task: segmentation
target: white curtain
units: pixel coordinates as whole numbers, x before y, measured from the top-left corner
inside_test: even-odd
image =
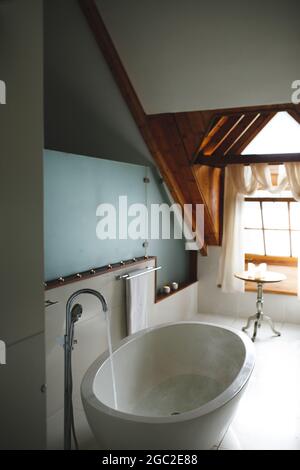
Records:
[[[286,163],[285,165],[285,169],[289,186],[293,196],[296,201],[300,201],[300,163]],[[300,240],[298,236],[298,248],[297,252],[298,264],[298,283],[297,287],[298,293],[298,298],[300,298],[300,262],[299,264],[300,256]]]
[[[250,167],[246,167],[242,165],[231,165],[226,167],[225,174],[224,214],[222,248],[218,276],[218,283],[221,287],[223,292],[244,292],[244,282],[234,277],[234,273],[244,271],[244,265],[243,226],[243,216],[244,194],[249,195],[253,194],[257,187],[257,182]]]
[[[226,166],[225,177],[224,214],[222,247],[218,275],[218,283],[222,288],[222,292],[240,292],[244,290],[244,282],[239,280],[234,277],[234,273],[244,271],[244,256],[245,252],[243,244],[243,216],[244,196],[253,194],[258,188],[267,190],[274,194],[280,192],[285,189],[290,181],[288,174],[282,178],[275,188],[272,184],[271,174],[269,165],[264,163],[247,166],[241,164]],[[290,172],[293,176],[293,180],[300,199],[300,168],[300,164],[298,170],[290,169]]]
[[[242,218],[244,199],[243,195],[238,192],[233,182],[233,174],[234,170],[233,165],[225,169],[225,184],[224,203],[223,226],[222,248],[219,266],[218,279],[218,283],[221,287],[223,292],[238,292],[244,290],[244,283],[240,280],[234,277],[234,273],[244,270],[242,255],[243,251],[242,234],[240,229],[243,225]]]
[[[287,178],[292,194],[295,199],[295,200],[300,201],[300,163],[286,163],[285,165],[286,175],[287,173]]]

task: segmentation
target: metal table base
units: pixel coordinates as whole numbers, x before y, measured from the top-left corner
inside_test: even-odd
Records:
[[[270,325],[270,327],[276,336],[281,336],[281,333],[276,330],[273,323],[272,319],[268,316],[263,313],[263,283],[258,282],[257,285],[257,300],[256,302],[257,312],[256,314],[249,317],[246,326],[241,329],[245,332],[250,326],[252,321],[254,321],[254,329],[253,333],[252,338],[251,338],[253,342],[255,341],[257,333],[257,329],[261,327],[262,322],[265,321]]]

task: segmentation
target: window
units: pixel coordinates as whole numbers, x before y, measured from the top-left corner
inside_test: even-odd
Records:
[[[300,246],[300,202],[295,202],[292,197],[271,198],[269,197],[259,197],[260,190],[253,198],[246,198],[245,207],[244,227],[246,248],[245,263],[245,267],[247,270],[247,263],[250,262],[257,264],[264,262],[268,264],[268,269],[285,274],[287,279],[277,284],[266,284],[263,291],[268,292],[289,295],[297,295],[297,247]],[[246,291],[253,291],[256,287],[251,283],[246,283]]]
[[[267,154],[290,153],[300,153],[300,125],[289,113],[284,111],[285,112],[278,112],[247,146],[242,153],[243,155],[250,154]]]
[[[255,197],[251,198],[247,198],[245,204],[245,217],[244,221],[245,235],[245,244],[248,253],[266,256],[289,257],[296,257],[300,239],[300,203],[296,202],[291,198],[270,198]]]
[[[266,291],[297,295],[297,258],[300,247],[300,203],[294,200],[290,191],[285,191],[275,196],[267,191],[258,190],[253,196],[245,198],[244,227],[246,254],[245,263],[250,262],[267,262],[271,270],[283,272],[287,276],[287,280],[277,285],[271,285],[264,287]],[[278,112],[250,143],[241,154],[268,154],[300,152],[300,125],[286,112]],[[271,171],[274,186],[280,178],[281,173],[285,171],[283,165],[273,165]],[[248,283],[245,290],[252,290],[253,286]]]

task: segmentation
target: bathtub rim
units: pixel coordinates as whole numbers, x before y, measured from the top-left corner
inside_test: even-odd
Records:
[[[126,345],[149,332],[164,328],[181,325],[197,325],[208,326],[229,331],[238,337],[241,341],[245,350],[245,355],[243,363],[238,373],[231,384],[218,396],[197,408],[176,415],[164,416],[159,417],[155,416],[139,415],[112,408],[106,405],[98,399],[93,390],[94,380],[101,367],[109,357],[108,350],[101,354],[89,367],[84,375],[81,384],[81,398],[84,406],[84,400],[96,410],[112,417],[128,421],[153,424],[157,423],[172,423],[192,420],[210,413],[230,402],[246,385],[252,373],[255,363],[255,349],[253,343],[247,334],[234,328],[207,322],[195,321],[180,321],[166,323],[144,329],[132,335],[126,337],[113,349],[113,353],[125,347]]]

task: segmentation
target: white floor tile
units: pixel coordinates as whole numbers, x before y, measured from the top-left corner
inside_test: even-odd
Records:
[[[267,449],[276,450],[295,449],[300,450],[300,336],[300,325],[294,324],[284,324],[276,323],[276,327],[281,333],[280,337],[274,336],[268,325],[264,323],[259,330],[255,343],[256,355],[256,363],[255,368],[230,429],[224,438],[220,446],[220,450],[235,450],[239,447],[245,450],[258,450]],[[233,320],[233,327],[239,329],[246,324],[244,319]],[[216,316],[205,315],[205,321],[216,322]],[[224,316],[223,325],[228,327],[228,317]],[[217,322],[222,325],[222,316],[218,316]],[[253,331],[253,327],[248,330],[251,337]]]
[[[192,321],[197,321],[223,325],[226,326],[233,326],[236,319],[230,316],[213,314],[201,314],[203,313],[192,316],[190,319]]]
[[[219,447],[219,450],[242,450],[242,448],[239,440],[236,434],[233,430],[231,426],[227,432],[221,443]]]

